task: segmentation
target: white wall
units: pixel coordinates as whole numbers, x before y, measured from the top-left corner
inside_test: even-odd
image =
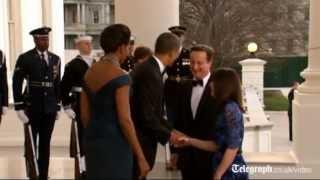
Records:
[[[64,63],[64,1],[62,0],[44,0],[51,3],[49,3],[49,8],[46,8],[46,13],[45,17],[50,18],[47,22],[45,21],[44,20],[44,25],[50,26],[52,28],[52,32],[50,34],[51,41],[50,48],[51,51],[60,56],[63,65]]]
[[[115,22],[125,24],[129,26],[132,32],[136,37],[136,45],[144,45],[148,46],[153,49],[155,41],[158,35],[163,32],[168,31],[168,27],[175,25],[179,25],[179,0],[115,0]]]
[[[8,57],[8,25],[7,8],[7,0],[1,0],[0,3],[0,49],[4,52],[5,52]]]
[[[24,52],[29,50],[33,48],[34,46],[33,40],[32,36],[29,35],[29,32],[34,29],[42,26],[42,5],[41,0],[22,0],[20,1],[21,9],[21,24],[22,42],[21,40],[22,46],[22,51]]]

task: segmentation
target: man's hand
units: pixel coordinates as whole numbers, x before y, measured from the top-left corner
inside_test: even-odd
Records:
[[[182,147],[191,146],[192,145],[191,140],[193,138],[187,137],[182,137],[178,139],[179,143],[174,147],[180,148]]]
[[[74,111],[70,108],[65,108],[64,111],[67,116],[71,119],[75,119],[76,115]]]
[[[179,131],[175,130],[174,129],[171,133],[170,140],[169,140],[171,144],[175,145],[173,146],[179,145],[180,141],[178,140],[183,137],[187,137],[186,135]]]
[[[27,124],[29,121],[29,119],[26,115],[24,111],[25,110],[20,110],[16,111],[16,112],[19,119],[23,124]]]
[[[2,106],[2,115],[6,115],[8,110],[8,107],[4,106],[3,108]]]

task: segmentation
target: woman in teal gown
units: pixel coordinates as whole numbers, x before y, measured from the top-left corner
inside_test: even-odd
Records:
[[[87,175],[87,179],[132,179],[133,158],[137,159],[142,177],[146,176],[149,170],[149,166],[144,156],[136,135],[134,126],[130,117],[129,96],[129,90],[130,80],[128,74],[123,71],[120,67],[120,63],[128,56],[128,46],[130,35],[130,29],[124,25],[116,24],[108,27],[101,33],[101,45],[106,55],[98,62],[93,65],[87,72],[84,79],[84,90],[81,95],[81,117],[85,127],[85,135],[84,140],[86,160]]]

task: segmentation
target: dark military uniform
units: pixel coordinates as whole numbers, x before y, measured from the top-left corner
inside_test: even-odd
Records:
[[[41,54],[35,49],[34,49],[20,55],[17,61],[13,76],[13,93],[15,104],[15,110],[24,110],[28,118],[32,129],[34,142],[37,142],[37,135],[39,139],[38,150],[38,164],[40,175],[40,179],[47,179],[50,153],[50,146],[51,136],[54,126],[57,113],[60,109],[59,103],[60,91],[60,58],[56,55],[47,51],[47,55]],[[26,82],[26,88],[22,91],[24,79]]]
[[[166,111],[168,121],[172,124],[175,129],[175,125],[178,120],[179,99],[181,98],[181,90],[183,82],[187,81],[192,78],[192,73],[190,69],[190,52],[187,48],[183,48],[179,56],[173,65],[174,66],[168,67],[166,69],[168,77],[165,83],[164,89],[165,93],[165,97]],[[172,146],[170,148],[172,158],[174,157],[176,152],[177,152],[177,149]],[[171,168],[175,169],[176,168],[176,164],[172,162],[171,161],[169,165],[167,168],[171,169]]]
[[[178,114],[179,105],[178,103],[181,97],[181,90],[183,82],[187,81],[192,78],[192,73],[190,69],[190,52],[187,48],[182,48],[181,52],[174,64],[170,67],[167,67],[166,71],[168,76],[167,80],[165,81],[165,85],[164,89],[165,93],[165,101],[166,107],[167,117],[170,123],[171,123],[175,129],[175,125],[178,120]],[[187,28],[180,26],[173,26],[167,29],[180,38],[185,34]],[[166,167],[170,169],[172,168],[175,169],[176,163],[171,161],[170,164],[171,167]],[[170,149],[173,156],[177,150],[171,146]]]
[[[168,119],[173,125],[176,118],[177,107],[178,105],[177,103],[180,97],[179,89],[182,81],[184,81],[192,78],[192,73],[190,69],[190,53],[188,49],[184,48],[183,48],[179,56],[175,62],[171,67],[167,67],[166,70],[168,77],[165,83],[165,93],[166,107]]]
[[[79,132],[79,142],[83,142],[82,141],[82,136],[83,127],[81,123],[80,116],[80,93],[82,92],[83,80],[85,74],[89,67],[89,65],[84,61],[80,55],[78,55],[65,66],[65,70],[64,75],[61,82],[61,97],[62,103],[64,107],[70,106],[75,113],[76,115],[75,120],[77,121]],[[74,141],[74,136],[71,136],[70,152],[71,156],[71,157],[75,157],[76,153]],[[83,148],[82,143],[80,143],[80,150],[82,156],[83,154]],[[74,128],[72,128],[70,133],[74,133]]]
[[[83,84],[83,80],[86,72],[89,68],[89,66],[82,57],[78,55],[65,66],[65,70],[64,75],[61,82],[61,95],[62,103],[65,109],[70,108],[74,111],[76,115],[74,120],[77,122],[78,137],[80,156],[84,156],[83,138],[84,132],[83,134],[84,128],[81,122],[80,115],[80,95],[82,91]],[[70,148],[70,157],[77,158],[77,147],[75,131],[75,123],[73,122],[71,127]],[[76,159],[75,166],[78,166],[75,169],[75,175],[76,179],[80,179],[81,174],[77,171],[80,162]]]
[[[7,76],[6,59],[4,54],[0,49],[0,121],[1,123],[2,108],[4,107],[8,107],[8,89]]]
[[[133,70],[135,64],[134,57],[132,56],[128,56],[128,58],[121,64],[121,68],[127,71],[127,72],[131,72],[129,71]]]

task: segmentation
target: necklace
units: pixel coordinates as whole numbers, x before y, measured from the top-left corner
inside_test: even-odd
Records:
[[[118,67],[120,67],[120,64],[118,59],[115,55],[111,54],[109,54],[105,55],[102,59],[103,61],[108,62]]]

